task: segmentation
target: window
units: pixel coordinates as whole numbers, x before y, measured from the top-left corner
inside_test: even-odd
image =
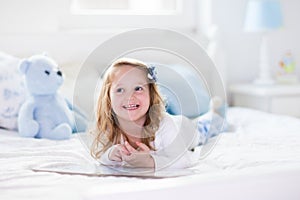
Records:
[[[71,3],[71,14],[78,15],[170,15],[175,14],[180,11],[181,5],[180,6],[181,1],[175,0],[112,0],[73,0]]]
[[[71,0],[68,11],[61,16],[60,21],[61,28],[71,29],[70,28],[88,29],[102,28],[134,28],[151,27],[164,28],[187,29],[191,29],[195,27],[196,21],[196,0]]]

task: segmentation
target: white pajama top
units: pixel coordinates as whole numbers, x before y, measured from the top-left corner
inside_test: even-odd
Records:
[[[155,139],[153,142],[153,146],[155,147],[155,151],[150,151],[150,155],[153,157],[155,164],[155,170],[158,170],[166,168],[186,168],[196,164],[200,156],[199,151],[194,151],[194,148],[198,146],[201,141],[200,135],[197,130],[196,124],[187,118],[181,115],[176,116],[170,115],[166,113],[161,122],[160,123],[159,128],[155,135]],[[104,152],[100,158],[100,163],[106,165],[110,165],[119,166],[124,164],[123,162],[115,161],[111,161],[108,156],[110,151],[113,148],[111,147],[105,152]]]

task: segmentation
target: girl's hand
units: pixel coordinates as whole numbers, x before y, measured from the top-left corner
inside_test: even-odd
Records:
[[[149,153],[150,152],[150,148],[146,145],[145,144],[140,142],[136,142],[136,143],[138,147],[138,151],[141,152],[148,152]]]
[[[143,143],[137,141],[136,144],[139,147],[136,149],[130,145],[126,140],[124,146],[129,153],[144,152],[150,152],[150,148],[146,145]]]
[[[118,144],[116,145],[114,145],[111,150],[108,156],[109,158],[109,160],[116,161],[117,161],[121,162],[122,160],[122,156],[123,154],[128,155],[130,154],[124,146],[125,145]]]
[[[154,160],[150,154],[150,150],[148,146],[142,143],[138,142],[135,143],[139,146],[139,151],[138,149],[134,149],[126,140],[124,147],[125,145],[126,150],[131,154],[126,154],[122,152],[121,151],[122,156],[122,160],[126,162],[128,164],[133,167],[141,167],[154,168],[155,166]]]

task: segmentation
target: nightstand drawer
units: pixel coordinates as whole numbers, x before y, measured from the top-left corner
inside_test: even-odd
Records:
[[[271,106],[270,104],[271,112],[273,113],[290,115],[298,117],[300,117],[300,97],[296,96],[298,97],[280,97],[272,98],[271,101]]]
[[[249,107],[249,108],[258,109],[264,111],[270,112],[269,103],[269,99],[265,97],[256,96],[252,95],[238,94],[234,94],[232,99],[233,103],[234,106]]]

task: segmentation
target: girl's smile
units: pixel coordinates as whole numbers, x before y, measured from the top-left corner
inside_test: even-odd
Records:
[[[131,110],[135,110],[139,108],[139,105],[137,104],[130,104],[128,105],[124,105],[123,108],[125,108],[125,109],[130,111]]]

